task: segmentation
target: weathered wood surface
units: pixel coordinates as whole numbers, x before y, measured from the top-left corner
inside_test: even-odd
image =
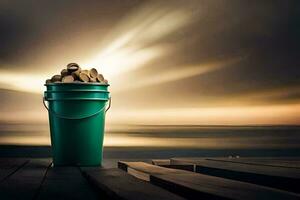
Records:
[[[196,172],[226,178],[253,183],[276,188],[294,192],[300,192],[300,169],[296,168],[289,168],[276,166],[256,165],[253,160],[251,164],[244,162],[246,163],[238,162],[232,162],[227,160],[217,159],[190,158],[189,158],[171,158],[171,164],[190,163],[196,165]]]
[[[184,170],[194,172],[195,170],[195,169],[194,165],[188,164],[181,165],[183,164],[176,165],[170,164],[172,165],[156,165],[158,166],[167,168],[176,169]]]
[[[78,167],[54,167],[56,168],[50,167],[46,175],[45,179],[42,185],[39,193],[36,199],[45,200],[51,199],[60,200],[69,199],[76,200],[87,199],[91,200],[95,199],[99,199],[98,193],[94,190],[83,176],[81,172]]]
[[[46,172],[51,162],[49,159],[37,159],[35,160],[31,160],[22,167],[16,171],[3,181],[0,184],[0,196],[1,200],[6,200],[20,199],[25,200],[30,199],[34,199],[39,190]]]
[[[257,199],[299,199],[300,196],[294,193],[287,192],[252,184],[243,182],[216,177],[180,170],[170,169],[140,162],[119,162],[119,167],[137,177],[142,177],[143,181],[148,176],[151,183],[165,188],[173,192],[183,196],[189,199],[234,199],[238,200]],[[137,172],[137,175],[133,174]]]
[[[98,167],[51,167],[51,159],[38,159],[0,158],[0,199],[6,200],[17,199],[38,199],[42,200],[47,199],[145,199],[180,199],[184,198],[191,199],[250,199],[300,199],[300,194],[296,194],[299,190],[299,185],[292,181],[293,177],[298,178],[298,176],[289,174],[287,171],[294,172],[299,170],[297,163],[299,160],[291,158],[280,159],[282,158],[268,159],[266,163],[260,158],[253,158],[249,159],[243,158],[236,159],[222,158],[208,158],[204,159],[196,158],[179,158],[171,159],[167,165],[167,160],[157,160],[152,163],[160,165],[158,166],[149,164],[142,162],[119,162],[118,167],[128,172],[128,173],[118,169],[106,169]],[[261,182],[270,177],[274,178],[275,175],[290,179],[286,183],[285,189],[293,192],[289,192],[269,187],[262,186]],[[268,175],[263,171],[255,172],[264,179],[254,179],[256,183],[260,183],[261,185],[246,183],[245,174],[232,167],[243,165],[245,169],[250,170],[256,167],[261,170],[263,169],[267,171]],[[189,171],[193,167],[201,173],[196,173]],[[275,184],[284,183],[281,178],[273,183]],[[247,175],[253,178],[253,174],[247,171]],[[279,173],[278,169],[285,171],[285,173]],[[230,180],[230,179],[243,179],[242,181]],[[275,169],[276,174],[269,171]],[[180,168],[184,170],[173,169]]]
[[[15,172],[20,168],[26,164],[29,160],[23,159],[16,159],[2,158],[4,159],[0,159],[0,182],[7,178]]]
[[[240,163],[257,165],[268,166],[278,167],[291,168],[295,168],[300,169],[300,158],[230,158],[209,158],[208,160],[226,161],[227,162]]]
[[[195,168],[193,164],[170,164],[170,159],[155,159],[157,160],[152,160],[152,164],[155,165],[168,168],[176,169],[180,169],[190,171],[195,171]]]
[[[170,159],[155,159],[151,160],[152,164],[155,165],[170,165]]]
[[[173,169],[166,168],[153,165],[143,162],[127,162],[119,161],[118,164],[118,168],[128,172],[130,174],[138,178],[146,181],[150,181],[150,175],[157,175],[173,173],[176,174],[182,173],[186,173],[186,171]]]
[[[232,162],[220,160],[207,159],[203,159],[199,158],[200,159],[193,158],[195,159],[181,158],[172,158],[171,160],[171,164],[189,163],[198,165],[199,166],[217,168],[235,171],[239,171],[249,173],[266,175],[271,176],[286,177],[284,178],[299,179],[300,177],[300,169],[294,168],[290,168],[274,166],[267,166],[259,165],[244,163]]]
[[[96,187],[110,199],[117,199],[134,200],[138,199],[141,200],[145,200],[162,199],[167,200],[169,199],[171,200],[184,199],[168,191],[161,188],[140,180],[132,176],[131,176],[119,169],[108,169],[88,170],[85,168],[83,173],[87,176],[88,180],[92,182]]]

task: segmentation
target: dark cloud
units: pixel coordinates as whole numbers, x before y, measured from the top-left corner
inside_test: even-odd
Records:
[[[63,45],[73,49],[78,49],[78,46],[71,44],[79,38],[82,40],[82,48],[86,48],[86,42],[85,38],[93,36],[94,40],[94,45],[100,43],[101,37],[108,32],[111,27],[120,20],[123,15],[141,2],[140,0],[122,1],[118,0],[108,1],[100,1],[92,0],[87,2],[78,0],[71,1],[67,0],[59,1],[49,1],[45,0],[39,1],[35,0],[31,0],[24,2],[16,0],[6,1],[0,3],[0,41],[1,45],[0,56],[0,61],[16,67],[35,64],[37,58],[41,58],[43,54],[47,54],[47,49]],[[95,35],[98,35],[97,41]],[[88,34],[82,35],[84,33]]]
[[[154,104],[161,107],[169,105],[178,106],[204,104],[214,102],[221,104],[224,97],[227,101],[236,96],[275,89],[285,88],[288,94],[289,87],[300,85],[300,36],[300,5],[298,1],[233,1],[229,3],[224,0],[214,4],[210,3],[207,12],[190,27],[173,35],[174,39],[162,40],[173,47],[174,53],[152,62],[146,67],[128,75],[133,79],[138,76],[147,77],[155,77],[158,72],[171,70],[175,71],[180,67],[205,64],[207,62],[220,59],[228,59],[240,56],[245,56],[241,61],[215,71],[191,77],[178,81],[164,83],[157,87],[151,86],[134,90],[128,96],[128,102],[138,98],[136,106],[150,106]],[[278,97],[273,97],[273,102],[281,103],[287,101],[299,101],[299,95],[293,94],[280,95],[280,91]],[[147,101],[153,97],[160,101]],[[264,102],[271,102],[267,95]],[[125,90],[120,96],[128,94]],[[170,102],[170,98],[175,100]]]
[[[5,62],[10,61],[15,58],[16,55],[19,48],[22,48],[22,43],[26,37],[30,30],[30,27],[25,20],[19,19],[10,13],[1,12],[0,15],[0,41],[1,45],[0,52],[0,61]]]

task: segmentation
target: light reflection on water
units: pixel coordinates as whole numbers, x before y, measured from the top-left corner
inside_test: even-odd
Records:
[[[160,147],[206,149],[256,149],[260,148],[269,149],[279,149],[300,148],[300,127],[294,126],[283,126],[251,127],[241,126],[237,127],[229,126],[165,126],[121,125],[111,125],[106,131],[104,145],[112,147]],[[50,141],[48,124],[10,124],[0,123],[0,145],[50,145]]]

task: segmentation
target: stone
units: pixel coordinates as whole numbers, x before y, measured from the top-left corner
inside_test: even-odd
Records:
[[[61,79],[61,75],[54,75],[51,79],[52,83],[53,82],[61,81],[62,77]]]
[[[79,80],[79,76],[81,72],[81,70],[79,67],[78,70],[75,71],[70,74],[73,76],[74,80]]]
[[[71,73],[78,70],[80,68],[78,64],[74,63],[69,63],[67,66],[67,70]]]
[[[91,68],[93,69],[89,70],[89,74],[91,78],[95,78],[96,79],[98,75],[98,73],[96,69],[95,68]]]
[[[97,79],[98,82],[100,82],[104,81],[104,78],[102,74],[98,74]]]
[[[61,76],[63,77],[69,75],[69,73],[67,69],[63,69],[61,72]]]
[[[90,78],[90,82],[97,82],[97,78]]]
[[[81,73],[84,73],[88,75],[89,77],[89,70],[82,70]]]
[[[74,77],[71,75],[66,75],[68,76],[64,76],[62,79],[62,82],[65,83],[69,83],[74,81]]]
[[[89,82],[90,80],[89,76],[86,74],[82,72],[81,72],[79,76],[79,79],[84,82]]]
[[[96,68],[92,68],[89,70],[82,70],[77,63],[69,63],[66,69],[62,69],[60,73],[60,75],[55,75],[50,79],[46,79],[46,84],[53,83],[83,83],[81,82],[88,83],[93,83],[108,84],[108,81],[104,78],[102,74],[99,74]]]

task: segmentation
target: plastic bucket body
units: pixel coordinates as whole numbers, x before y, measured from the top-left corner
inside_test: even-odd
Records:
[[[76,165],[77,166],[97,166],[101,165],[102,161],[103,144],[105,121],[105,115],[109,99],[108,85],[91,83],[51,83],[46,85],[47,89],[44,93],[44,100],[48,101],[48,109],[50,129],[51,140],[53,159],[54,166]]]

